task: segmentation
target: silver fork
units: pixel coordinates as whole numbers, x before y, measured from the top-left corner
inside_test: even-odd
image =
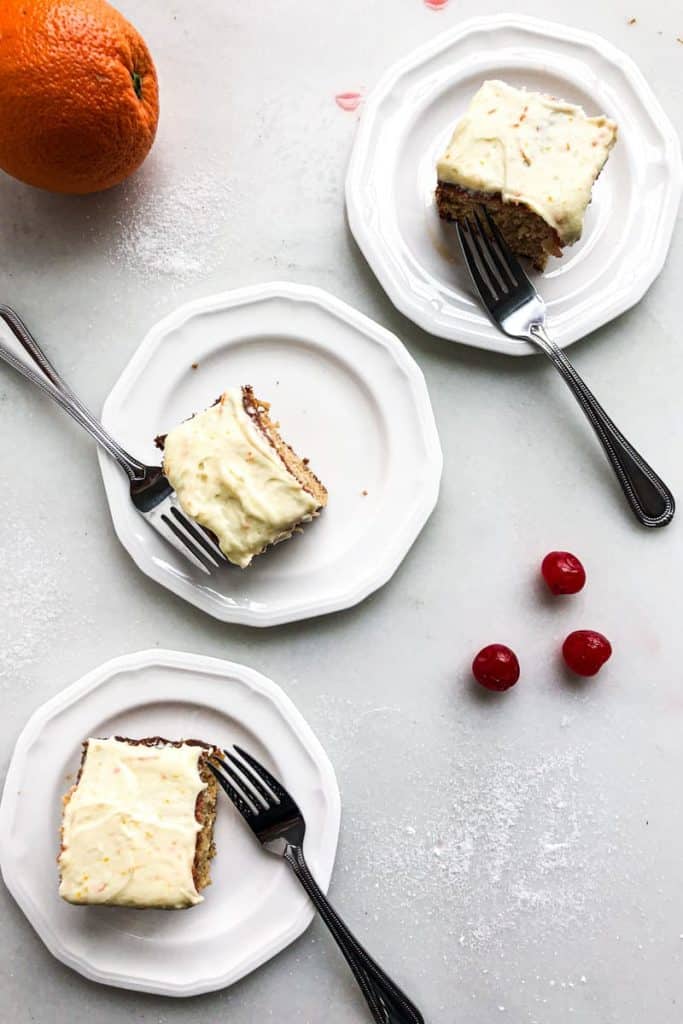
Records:
[[[315,881],[305,861],[303,847],[306,825],[298,805],[277,779],[258,761],[238,745],[233,749],[240,757],[226,750],[224,759],[214,755],[209,765],[217,780],[264,848],[271,853],[285,858],[326,924],[350,967],[362,991],[376,1024],[424,1024],[422,1015],[407,997],[360,945],[327,900]]]
[[[211,535],[189,519],[181,510],[174,491],[160,466],[147,466],[132,456],[112,438],[102,425],[86,408],[61,377],[17,313],[8,306],[0,305],[0,316],[42,373],[36,372],[17,356],[0,339],[0,357],[20,374],[40,388],[67,412],[97,441],[122,468],[129,478],[131,499],[137,510],[158,533],[197,568],[206,573],[228,561]]]
[[[614,424],[564,353],[548,335],[545,326],[545,304],[503,238],[492,217],[483,209],[484,218],[475,212],[473,217],[457,222],[456,227],[463,254],[472,279],[491,320],[505,335],[530,341],[548,357],[560,373],[587,417],[602,445],[634,514],[644,526],[661,527],[671,522],[675,511],[675,500],[670,490]]]

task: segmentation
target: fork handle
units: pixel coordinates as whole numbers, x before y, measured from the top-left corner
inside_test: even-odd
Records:
[[[530,326],[531,340],[540,348],[556,367],[589,420],[615,472],[621,487],[637,519],[646,527],[663,527],[672,521],[675,511],[675,501],[672,492],[615,425],[564,353],[548,335],[540,322]]]
[[[20,359],[0,340],[0,358],[28,380],[47,394],[79,423],[122,467],[132,482],[144,476],[146,467],[132,456],[111,437],[100,422],[94,417],[62,379],[27,327],[15,311],[8,306],[0,305],[0,318],[6,323],[25,350],[43,373],[38,373]]]
[[[424,1024],[424,1019],[419,1011],[408,998],[361,946],[335,911],[313,877],[304,858],[303,850],[300,846],[288,845],[284,855],[338,945],[358,983],[368,1004],[376,1024]]]

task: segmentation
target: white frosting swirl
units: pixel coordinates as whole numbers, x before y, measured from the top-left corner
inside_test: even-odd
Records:
[[[317,512],[318,502],[289,471],[276,451],[244,409],[241,388],[232,388],[225,392],[218,403],[169,432],[164,443],[164,471],[187,515],[214,533],[226,558],[243,569],[267,546],[289,537],[298,524],[311,518]]]
[[[60,895],[70,903],[173,908],[181,909],[203,901],[192,879],[197,837],[201,827],[195,816],[196,798],[206,787],[197,769],[202,747],[186,744],[179,747],[134,745],[111,738],[89,740],[79,783],[65,806],[59,867],[61,872]]]
[[[587,117],[582,108],[552,97],[512,87],[502,81],[485,81],[474,97],[465,115],[458,124],[445,152],[437,164],[438,180],[473,191],[500,194],[504,201],[523,203],[554,228],[563,244],[571,244],[581,236],[584,215],[591,198],[592,187],[617,139],[617,125],[603,116]]]

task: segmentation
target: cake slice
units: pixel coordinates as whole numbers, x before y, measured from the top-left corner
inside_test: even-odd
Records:
[[[59,861],[61,898],[72,904],[122,906],[144,909],[185,909],[203,901],[202,890],[210,884],[210,862],[215,854],[213,831],[216,812],[217,783],[207,763],[215,748],[198,741],[170,741],[157,736],[139,740],[113,736],[105,739],[91,738],[84,742],[81,763],[76,783],[64,797]]]
[[[305,523],[316,517],[327,503],[327,491],[307,465],[281,437],[275,424],[269,417],[269,404],[256,398],[251,387],[229,388],[214,405],[181,424],[156,441],[164,453],[163,468],[184,512],[214,535],[229,561],[244,568],[269,546],[289,538]]]
[[[437,164],[436,202],[440,218],[451,221],[465,218],[481,205],[487,208],[513,252],[530,258],[537,269],[544,269],[549,255],[560,256],[564,247],[575,243],[581,236],[585,211],[591,200],[592,187],[617,139],[617,125],[604,116],[588,117],[580,107],[546,95],[526,91],[495,80],[485,82],[472,99],[465,116],[460,120],[446,149]]]

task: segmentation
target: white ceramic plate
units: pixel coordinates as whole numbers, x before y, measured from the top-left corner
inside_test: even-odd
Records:
[[[660,271],[667,253],[681,193],[681,154],[675,131],[639,70],[629,58],[600,37],[566,26],[507,14],[466,21],[413,53],[386,73],[365,104],[347,176],[346,193],[350,227],[365,257],[396,307],[427,331],[447,339],[520,356],[534,351],[528,343],[506,338],[491,325],[475,298],[459,253],[454,227],[440,223],[434,204],[435,163],[475,91],[486,78],[500,78],[514,85],[551,93],[582,105],[589,114],[605,112],[619,123],[620,138],[594,190],[581,241],[549,264],[537,287],[547,302],[551,334],[562,347],[570,344],[637,303]]]
[[[318,289],[278,282],[206,298],[182,307],[151,330],[105,402],[102,419],[117,439],[144,461],[159,464],[154,438],[212,403],[228,385],[251,384],[259,396],[272,402],[273,416],[282,423],[283,436],[311,465],[330,491],[329,505],[322,515],[300,534],[256,559],[248,570],[228,566],[207,577],[195,570],[142,519],[131,504],[125,474],[103,453],[99,461],[117,535],[141,569],[159,583],[221,620],[263,626],[295,620],[352,606],[386,582],[396,570],[428,518],[437,500],[442,464],[440,445],[423,374],[396,337],[347,305]]]
[[[131,989],[173,996],[190,996],[228,986],[283,949],[304,931],[313,917],[313,907],[283,860],[264,854],[226,798],[221,800],[215,831],[218,854],[212,866],[213,882],[201,904],[187,911],[138,911],[121,908],[73,907],[59,899],[56,861],[62,795],[71,785],[79,765],[82,740],[92,735],[165,736],[172,739],[199,738],[221,745],[240,743],[266,764],[296,797],[307,821],[306,856],[320,885],[327,890],[333,866],[340,824],[340,798],[332,766],[314,734],[286,695],[270,680],[242,665],[184,653],[154,650],[114,659],[88,674],[35,712],[17,741],[6,780],[0,811],[0,866],[7,887],[53,955],[91,980]]]

